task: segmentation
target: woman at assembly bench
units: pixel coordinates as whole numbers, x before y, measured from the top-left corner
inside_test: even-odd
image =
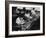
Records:
[[[40,14],[39,16],[39,11],[35,10],[37,11],[34,11],[35,8],[32,9],[34,10],[27,10],[24,6],[23,9],[16,9],[15,14],[16,12],[16,16],[12,16],[14,17],[14,21],[12,20],[14,23],[12,23],[13,25],[12,26],[12,30],[14,31],[18,31],[21,30],[19,31],[28,30],[39,30],[40,28],[40,16],[39,18]],[[17,13],[17,10],[19,10],[19,13]],[[38,12],[37,14],[35,13]],[[14,14],[13,13],[13,15],[14,15]],[[12,17],[12,19],[13,19],[13,18]]]

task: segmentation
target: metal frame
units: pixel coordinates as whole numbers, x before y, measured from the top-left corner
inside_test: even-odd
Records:
[[[36,36],[41,35],[45,35],[45,3],[37,2],[30,2],[18,1],[5,1],[5,37],[17,37],[29,36]],[[22,4],[20,3],[25,4],[32,4],[36,5],[34,4],[39,5],[43,5],[43,33],[34,34],[30,34],[20,35],[9,35],[11,36],[7,35],[9,34],[8,29],[9,29],[8,24],[9,20],[8,22],[9,18],[8,15],[9,17],[9,10],[8,12],[9,6],[10,3],[17,4],[15,3],[19,3]]]

